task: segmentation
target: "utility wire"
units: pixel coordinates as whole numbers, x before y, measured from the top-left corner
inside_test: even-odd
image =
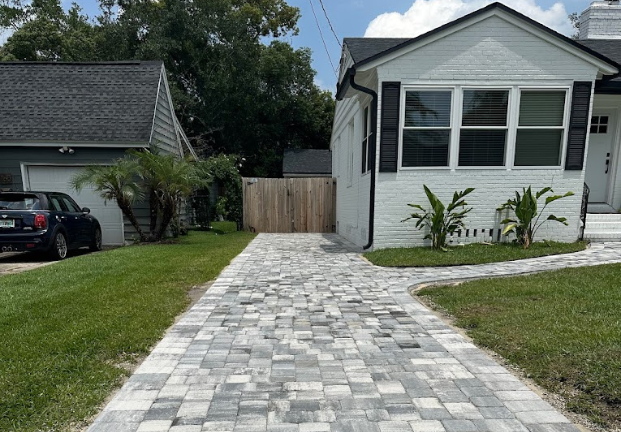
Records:
[[[314,7],[313,1],[309,0],[312,12],[314,16],[315,20],[323,45],[336,78],[338,79],[337,68],[336,69],[333,62],[327,45],[317,16]]]
[[[342,47],[342,45],[340,41],[330,20],[323,2],[323,0],[319,0],[319,2],[321,6],[326,19],[333,34],[336,40],[337,44],[341,47]]]

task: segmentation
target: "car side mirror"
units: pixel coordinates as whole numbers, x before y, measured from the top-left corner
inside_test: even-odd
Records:
[[[91,210],[87,207],[83,207],[85,208],[82,208],[82,213],[85,215],[90,214]]]

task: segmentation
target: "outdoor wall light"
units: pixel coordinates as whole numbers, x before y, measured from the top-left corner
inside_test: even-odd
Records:
[[[73,149],[67,146],[62,146],[58,151],[62,154],[68,153],[69,154],[74,154],[75,152]]]

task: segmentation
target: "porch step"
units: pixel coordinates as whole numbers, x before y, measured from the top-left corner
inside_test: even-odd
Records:
[[[612,214],[587,214],[584,234],[584,238],[594,241],[614,241],[621,242],[621,214],[617,213]]]
[[[607,232],[603,231],[591,232],[585,230],[584,235],[584,239],[593,241],[602,242],[608,241],[609,242],[621,242],[621,231],[613,231]]]
[[[599,221],[603,221],[608,222],[617,221],[621,222],[621,213],[596,214],[594,213],[587,213],[587,222],[594,221],[592,222]]]

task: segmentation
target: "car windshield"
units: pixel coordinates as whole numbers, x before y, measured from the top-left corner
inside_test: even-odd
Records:
[[[0,193],[0,210],[39,210],[39,200],[36,195],[16,194],[10,194]]]

